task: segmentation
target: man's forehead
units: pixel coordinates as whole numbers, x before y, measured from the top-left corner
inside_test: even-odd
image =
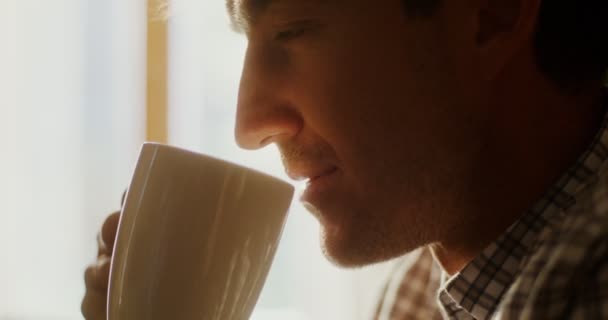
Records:
[[[229,14],[232,26],[237,32],[246,32],[259,16],[271,6],[283,5],[300,4],[317,5],[326,4],[330,2],[337,2],[337,0],[226,0],[227,9]]]
[[[286,0],[226,0],[227,9],[231,20],[232,27],[239,32],[245,32],[256,17],[272,3],[281,2]]]
[[[226,0],[228,11],[231,15],[236,14],[248,13],[257,9],[258,10],[267,6],[271,2],[282,1],[280,0]]]

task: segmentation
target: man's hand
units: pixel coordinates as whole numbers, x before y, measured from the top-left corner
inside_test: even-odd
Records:
[[[118,225],[120,212],[113,212],[105,221],[97,237],[98,247],[97,261],[86,268],[85,275],[86,292],[81,306],[81,310],[83,315],[86,320],[106,320],[106,311],[107,295],[109,279],[109,272],[112,253],[114,243]]]

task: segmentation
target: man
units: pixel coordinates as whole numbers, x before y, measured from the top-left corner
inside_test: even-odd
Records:
[[[608,132],[603,121],[608,103],[603,82],[608,63],[608,7],[605,1],[545,0],[229,0],[228,9],[234,24],[249,40],[239,96],[235,139],[242,148],[256,149],[275,142],[281,151],[286,170],[293,179],[310,179],[302,200],[322,225],[321,243],[327,257],[340,267],[362,266],[412,253],[418,260],[397,272],[377,310],[380,319],[608,319],[608,210]],[[115,214],[103,225],[99,264],[87,269],[87,295],[82,305],[86,319],[103,319],[108,257],[116,226]]]

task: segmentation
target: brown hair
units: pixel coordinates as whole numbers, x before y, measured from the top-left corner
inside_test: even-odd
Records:
[[[601,82],[605,79],[608,69],[608,1],[602,0],[546,0],[542,2],[535,37],[536,60],[541,71],[560,87],[566,90],[575,91],[588,85]],[[402,0],[407,16],[422,17],[431,15],[442,5],[442,0]]]

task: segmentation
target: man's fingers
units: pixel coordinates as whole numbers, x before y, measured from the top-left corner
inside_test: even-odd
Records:
[[[107,250],[107,252],[111,253],[113,249],[119,221],[120,212],[118,211],[111,214],[105,221],[102,227],[101,232],[101,239],[104,245]]]
[[[101,259],[98,259],[97,266],[97,275],[99,288],[106,290],[108,289],[109,280],[110,274],[111,258],[108,256],[102,256]]]
[[[111,261],[110,257],[106,256],[102,256],[98,258],[97,263],[88,267],[85,271],[85,283],[87,291],[92,290],[100,290],[107,291],[109,279],[109,272]]]
[[[97,233],[97,244],[98,250],[97,257],[99,257],[102,255],[111,255],[111,254],[108,249],[102,238],[101,231]]]
[[[83,315],[86,320],[106,320],[106,312],[107,296],[106,292],[99,291],[95,291],[87,290],[87,291],[81,305],[81,311]]]
[[[98,253],[97,262],[86,269],[84,274],[86,289],[86,293],[81,305],[81,312],[86,320],[106,320],[106,310],[107,296],[111,258],[120,216],[120,210],[108,216],[104,222],[100,231],[97,235]],[[121,198],[121,204],[124,204],[126,191]]]

